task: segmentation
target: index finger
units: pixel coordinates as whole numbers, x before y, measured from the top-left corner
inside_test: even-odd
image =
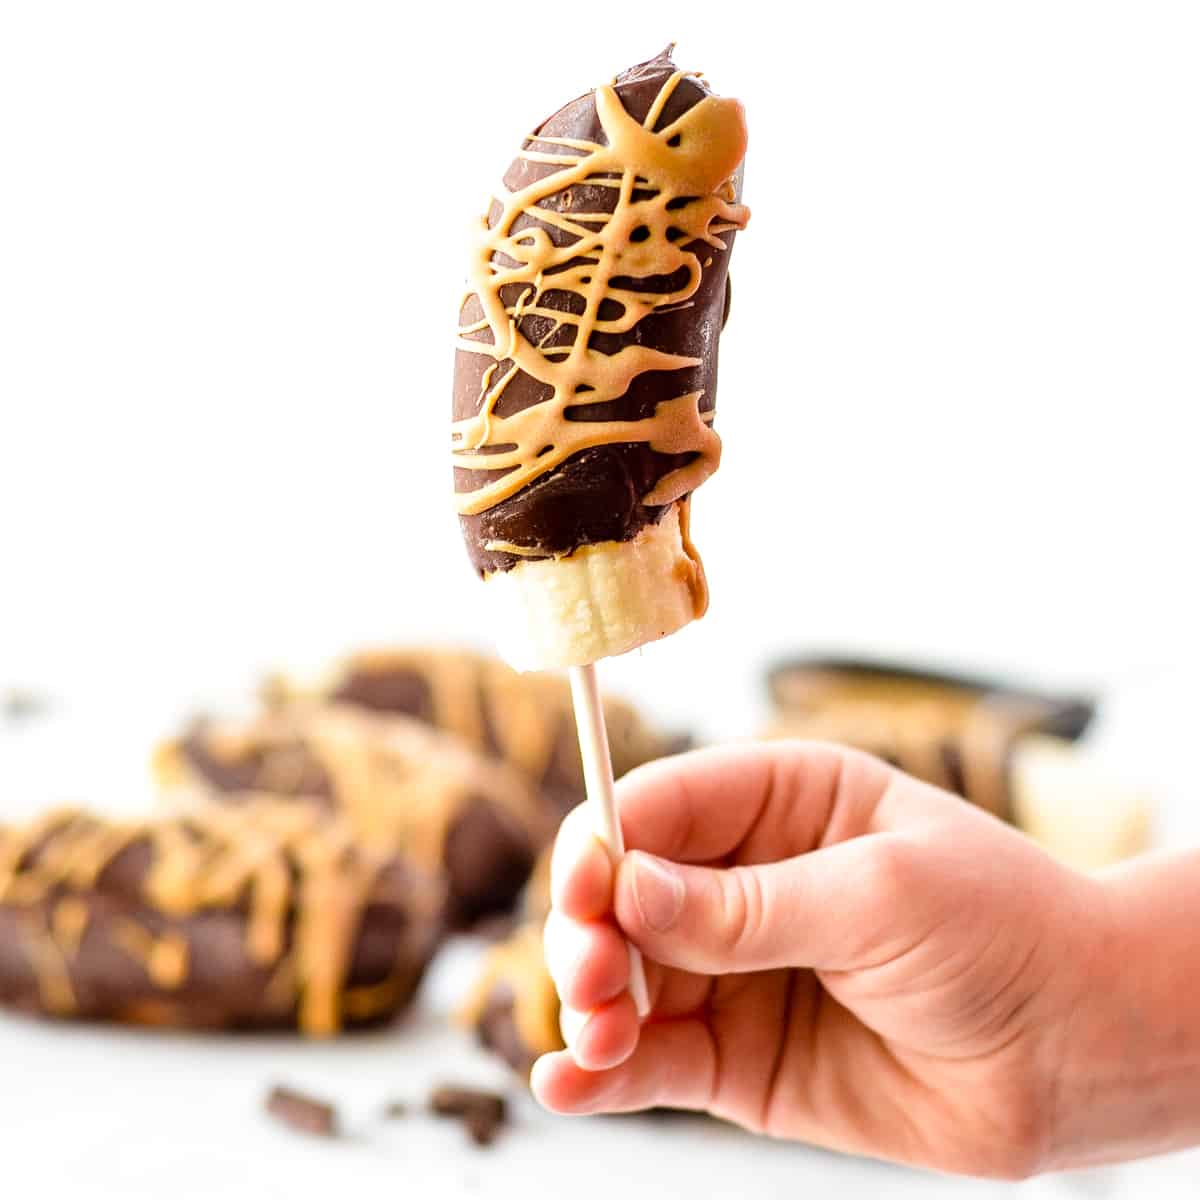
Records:
[[[627,849],[639,849],[683,863],[709,863],[733,857],[744,863],[776,861],[869,831],[873,814],[892,777],[891,768],[869,756],[832,745],[798,740],[705,748],[637,768],[617,783],[617,802]]]

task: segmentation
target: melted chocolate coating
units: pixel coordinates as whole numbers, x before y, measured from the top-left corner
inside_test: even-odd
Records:
[[[1040,709],[1044,715],[1037,727],[1038,732],[1075,741],[1086,732],[1095,714],[1097,702],[1089,696],[1069,695],[1032,690],[1006,680],[937,670],[900,663],[832,656],[798,656],[775,663],[767,670],[767,687],[771,700],[779,709],[786,710],[796,705],[791,693],[794,683],[812,674],[842,675],[847,678],[892,679],[937,685],[950,690],[961,690],[978,693],[981,698],[993,697],[1017,702]]]
[[[401,713],[438,727],[434,689],[419,659],[409,664],[399,653],[391,659],[378,657],[351,663],[330,693],[330,699],[383,713]],[[586,796],[569,688],[563,681],[556,703],[539,688],[533,694],[542,698],[541,713],[550,736],[551,752],[541,772],[529,776],[547,802],[548,814],[555,823]],[[633,710],[611,706],[606,714],[614,771],[616,778],[648,760],[683,752],[693,744],[690,735],[657,736]],[[522,760],[507,753],[498,729],[503,723],[503,707],[513,701],[511,693],[488,684],[492,677],[481,662],[476,674],[483,740],[473,748],[505,760],[518,769],[526,769]],[[504,676],[511,689],[521,689],[523,677],[514,674]],[[240,786],[254,786],[252,782],[243,781]],[[531,681],[523,686],[536,688]]]
[[[33,1015],[200,1029],[290,1029],[301,1023],[296,989],[277,987],[278,961],[262,962],[249,953],[250,898],[245,895],[230,905],[209,906],[185,915],[163,911],[147,896],[146,883],[153,866],[150,842],[140,838],[118,852],[88,887],[59,885],[33,900],[0,899],[0,1004]],[[369,1027],[391,1019],[409,1002],[441,937],[441,885],[397,858],[382,867],[351,933],[350,959],[341,992],[386,987],[386,995],[361,1010],[344,1013],[344,1028]],[[86,906],[87,922],[75,949],[61,958],[73,1001],[67,1009],[49,1004],[40,967],[55,908],[66,896]],[[157,937],[170,933],[187,946],[186,971],[176,987],[157,982],[122,939],[133,925]],[[53,832],[16,870],[18,882],[56,842]],[[289,954],[295,937],[297,914],[289,908],[281,954]],[[189,836],[189,819],[181,816],[174,823],[181,836]],[[210,845],[198,830],[192,833],[199,847]]]
[[[484,547],[493,541],[540,547],[547,557],[565,555],[588,543],[629,540],[662,517],[666,507],[643,504],[642,500],[660,479],[696,456],[660,453],[641,443],[621,443],[584,449],[507,499],[479,514],[459,516],[471,562],[479,574],[508,570],[522,558]],[[577,406],[567,411],[568,419],[636,420],[650,416],[660,401],[701,390],[700,411],[715,409],[719,336],[728,308],[728,258],[733,244],[733,231],[724,234],[726,250],[696,244],[702,263],[710,258],[690,307],[649,315],[624,335],[593,334],[591,347],[611,353],[633,342],[701,360],[697,367],[670,371],[649,371],[635,378],[624,395],[612,403]],[[676,70],[669,51],[618,76],[615,89],[627,112],[643,121],[663,84]],[[604,140],[593,92],[562,107],[530,135]],[[471,417],[480,410],[484,373],[494,360],[459,349],[456,358],[453,410],[455,420]],[[585,183],[554,193],[542,206],[557,211],[612,212],[616,201],[615,189]],[[547,387],[521,371],[509,385],[494,410],[500,416],[511,415],[547,398]],[[676,86],[654,128],[662,130],[710,93],[701,81],[687,76]],[[556,171],[557,167],[516,158],[503,178],[513,192]],[[553,327],[544,316],[524,316],[517,323],[522,334],[535,344]],[[621,281],[623,287],[667,293],[681,282],[670,276]],[[542,293],[541,306],[570,312],[574,294],[551,289]],[[504,472],[469,472],[455,468],[456,487],[461,488]],[[576,330],[566,323],[545,343],[545,347],[570,346]],[[461,313],[464,325],[482,316],[478,300],[472,295]],[[570,245],[573,235],[551,226],[544,227],[557,245]],[[534,223],[524,216],[514,223],[514,231]],[[500,207],[494,203],[490,219],[495,222]],[[499,366],[501,374],[513,364],[506,359]]]
[[[446,829],[442,863],[449,887],[447,921],[456,926],[467,926],[487,914],[510,910],[530,873],[537,848],[529,832],[498,804],[479,794],[467,798]],[[315,750],[301,737],[247,743],[238,755],[215,753],[205,723],[200,721],[177,743],[180,754],[197,779],[212,790],[214,802],[241,805],[259,795],[321,803],[335,811],[341,801],[328,772]],[[370,699],[371,703],[362,705],[380,711],[389,702],[419,701],[422,694],[420,677],[380,674],[351,678],[339,693]]]
[[[519,1075],[527,1079],[537,1058],[542,1051],[526,1045],[517,1027],[513,1011],[515,999],[510,987],[501,985],[491,994],[476,1026],[476,1034],[481,1045],[501,1058]]]
[[[1094,704],[1087,698],[1035,692],[998,681],[925,670],[904,665],[835,658],[800,658],[776,664],[768,674],[768,690],[780,716],[776,732],[797,736],[812,736],[843,742],[881,758],[889,764],[983,806],[1004,819],[1012,819],[1010,781],[1013,754],[1020,739],[1034,732],[1074,740],[1084,733],[1094,714]],[[961,709],[965,696],[996,727],[996,737],[982,746],[963,735]],[[920,688],[920,704],[912,706],[910,689]],[[981,794],[980,780],[999,781]],[[909,710],[918,715],[904,719]]]
[[[482,796],[468,802],[447,831],[443,857],[454,907],[453,920],[461,926],[468,926],[491,913],[507,911],[513,906],[533,867],[535,849],[527,834],[500,809]]]
[[[330,694],[331,701],[345,703],[378,712],[406,714],[428,724],[436,724],[433,699],[428,681],[417,671],[357,669],[350,672]]]
[[[333,786],[327,771],[302,741],[295,739],[285,744],[276,742],[268,746],[248,748],[239,757],[223,756],[214,753],[208,740],[206,723],[201,719],[185,734],[180,743],[180,752],[193,770],[219,791],[246,795],[254,792],[273,793],[281,790],[331,804],[334,798]],[[279,779],[286,780],[286,787],[280,788]]]

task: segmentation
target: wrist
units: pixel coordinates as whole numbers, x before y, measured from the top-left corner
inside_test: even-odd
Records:
[[[1055,1080],[1049,1169],[1096,1165],[1179,1149],[1200,1141],[1200,940],[1194,935],[1200,907],[1200,853],[1147,859],[1086,882],[1086,906],[1080,917],[1091,932],[1079,965],[1077,995],[1062,1023],[1060,1067]]]

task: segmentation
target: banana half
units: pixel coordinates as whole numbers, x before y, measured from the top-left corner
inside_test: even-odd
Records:
[[[624,653],[646,643],[666,637],[702,615],[708,604],[703,568],[688,538],[686,503],[671,505],[657,524],[645,527],[630,541],[589,544],[564,557],[523,561],[506,571],[490,573],[484,580],[504,658],[520,671],[575,667]]]

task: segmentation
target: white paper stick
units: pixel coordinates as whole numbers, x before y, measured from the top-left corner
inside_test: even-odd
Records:
[[[613,771],[595,665],[571,667],[569,673],[587,796],[596,832],[616,861],[624,854],[624,841],[615,806]],[[650,1004],[641,953],[634,945],[628,944],[630,967],[630,991],[639,1017],[644,1018],[649,1014]]]

